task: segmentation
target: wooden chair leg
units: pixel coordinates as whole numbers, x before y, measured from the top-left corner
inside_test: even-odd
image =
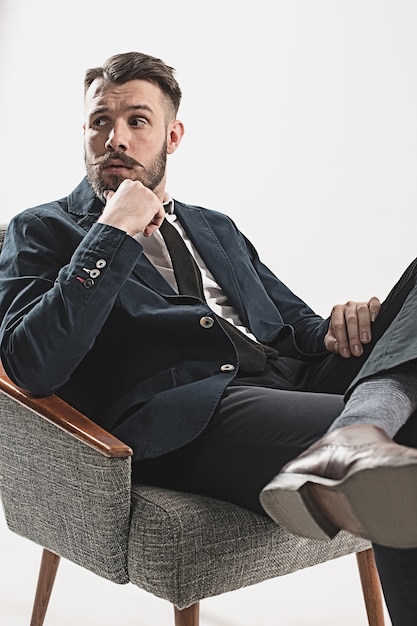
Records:
[[[184,609],[179,609],[174,606],[175,620],[175,626],[199,626],[199,602],[197,602],[192,605]]]
[[[44,621],[58,566],[60,561],[60,557],[44,548],[43,552],[38,579],[30,626],[43,626]]]
[[[380,580],[375,561],[373,549],[369,549],[358,553],[356,555],[359,572],[365,603],[369,626],[384,626],[385,623],[384,618],[382,590]]]

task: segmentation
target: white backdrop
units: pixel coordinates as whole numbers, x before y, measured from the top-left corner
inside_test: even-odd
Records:
[[[259,250],[263,259],[288,285],[324,316],[335,302],[386,295],[393,282],[415,254],[417,143],[417,3],[413,0],[217,0],[204,3],[185,0],[120,1],[96,0],[66,4],[48,0],[0,0],[1,156],[0,219],[5,220],[27,207],[68,194],[84,174],[82,151],[82,85],[85,68],[101,64],[109,55],[135,49],[158,56],[175,68],[184,93],[180,116],[187,129],[181,148],[169,160],[169,190],[177,199],[218,209],[231,215]]]

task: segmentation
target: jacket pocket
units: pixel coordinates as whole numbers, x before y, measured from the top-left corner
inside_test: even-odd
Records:
[[[106,412],[105,420],[108,428],[112,428],[124,420],[133,412],[152,399],[157,394],[177,386],[176,370],[172,368],[154,375],[134,386],[127,392],[113,403]]]

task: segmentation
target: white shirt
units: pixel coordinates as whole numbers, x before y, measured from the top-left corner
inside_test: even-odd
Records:
[[[178,231],[181,235],[188,249],[193,256],[201,271],[204,293],[208,306],[217,314],[235,325],[244,333],[251,338],[256,341],[256,339],[242,323],[236,310],[230,303],[226,295],[218,284],[213,276],[206,266],[203,260],[189,239],[174,212],[174,202],[170,200],[164,204],[167,213],[166,218]],[[173,289],[178,293],[178,288],[170,256],[161,233],[157,229],[151,237],[145,237],[142,233],[138,233],[135,238],[143,247],[145,255]]]

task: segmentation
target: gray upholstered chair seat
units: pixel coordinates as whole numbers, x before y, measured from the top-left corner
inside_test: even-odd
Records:
[[[295,536],[283,530],[268,518],[232,504],[205,497],[142,485],[134,484],[132,488],[132,504],[128,551],[128,569],[130,581],[141,588],[169,601],[180,608],[187,607],[201,599],[237,589],[351,553],[369,548],[367,542],[343,532],[331,541],[310,540]]]

